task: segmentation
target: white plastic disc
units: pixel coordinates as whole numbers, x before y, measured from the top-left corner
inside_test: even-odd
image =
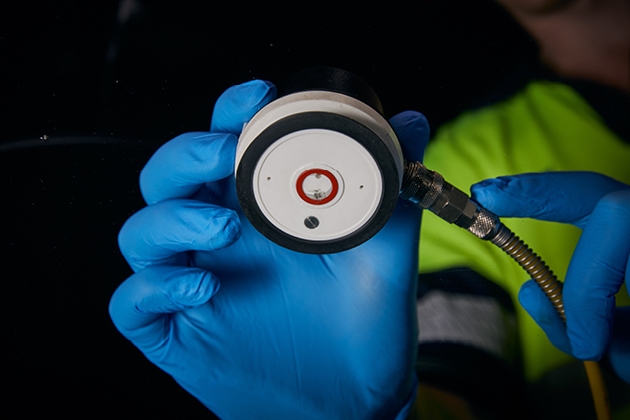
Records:
[[[369,152],[360,144],[349,136],[335,131],[322,129],[307,129],[288,134],[275,142],[261,157],[256,166],[252,180],[255,199],[262,213],[275,227],[287,234],[301,239],[313,241],[325,241],[342,238],[356,231],[366,224],[378,209],[382,194],[382,180],[379,168]]]

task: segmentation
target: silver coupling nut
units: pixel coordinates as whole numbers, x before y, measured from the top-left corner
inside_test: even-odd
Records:
[[[468,195],[447,182],[439,173],[429,170],[419,162],[406,162],[400,196],[410,201],[420,208],[429,210],[444,220],[467,230],[482,239],[489,240],[496,236],[500,223],[499,218],[470,199]]]

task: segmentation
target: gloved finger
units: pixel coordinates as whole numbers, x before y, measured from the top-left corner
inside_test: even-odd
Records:
[[[146,203],[150,205],[163,201],[176,198],[188,198],[206,182],[212,182],[228,177],[233,171],[237,140],[236,136],[232,134],[211,133],[203,132],[189,132],[181,135],[171,140],[158,149],[150,159],[140,173],[140,189]]]
[[[609,362],[615,373],[626,382],[630,384],[630,307],[617,308],[615,316],[615,323],[614,327],[613,338],[609,347],[608,352]]]
[[[566,327],[564,323],[553,305],[534,280],[528,280],[521,288],[518,295],[519,301],[523,307],[534,320],[543,330],[553,345],[562,351],[572,355],[572,348],[567,334]]]
[[[211,122],[210,131],[236,134],[240,134],[244,124],[250,120],[261,108],[276,98],[277,94],[277,88],[271,82],[260,80],[254,80],[235,86],[228,88],[218,99],[214,108]]]
[[[132,269],[136,272],[150,265],[177,264],[185,264],[180,259],[184,256],[183,252],[192,250],[203,251],[212,251],[228,246],[234,242],[240,237],[241,229],[240,219],[234,211],[220,207],[196,201],[179,199],[166,201],[152,206],[146,207],[131,216],[123,226],[118,237],[120,250]]]
[[[211,124],[211,133],[201,132],[185,133],[166,143],[152,156],[140,174],[140,186],[143,197],[149,205],[162,201],[175,198],[187,198],[194,194],[204,183],[222,179],[232,174],[234,167],[234,160],[238,135],[247,121],[261,108],[276,97],[276,87],[268,82],[255,80],[243,84],[231,87],[219,97],[215,106]]]
[[[396,115],[390,119],[390,123],[396,134],[402,149],[403,155],[406,160],[411,162],[416,161],[422,162],[425,150],[429,140],[430,132],[428,121],[424,115],[415,111],[405,111]],[[399,199],[394,215],[384,229],[384,235],[396,235],[397,240],[408,242],[405,238],[410,234],[417,236],[420,225],[420,217],[421,211],[409,201]],[[415,252],[415,247],[410,247],[411,251]]]
[[[501,217],[526,217],[549,221],[568,223],[583,228],[595,206],[602,197],[609,193],[617,190],[630,188],[629,186],[606,176],[591,172],[549,172],[547,173],[531,173],[485,180],[471,187],[472,198],[487,209]]]
[[[611,193],[602,198],[597,204],[591,215],[588,223],[584,229],[573,255],[568,269],[563,296],[567,319],[567,331],[571,342],[575,357],[585,360],[598,360],[604,353],[611,339],[616,302],[615,295],[620,289],[624,281],[630,255],[630,189]]]
[[[200,306],[208,301],[217,291],[220,284],[217,278],[209,272],[198,268],[166,266],[151,266],[131,276],[120,285],[114,293],[110,301],[109,308],[110,317],[118,330],[144,353],[149,356],[159,356],[159,353],[168,349],[168,340],[172,338],[170,327],[170,316],[165,315]]]
[[[424,155],[425,149],[429,141],[430,131],[429,123],[424,115],[415,111],[405,111],[391,118],[390,122],[399,140],[405,159],[409,161],[417,161],[422,162]]]

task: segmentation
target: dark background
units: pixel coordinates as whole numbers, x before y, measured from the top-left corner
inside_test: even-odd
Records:
[[[426,114],[433,129],[451,118],[512,70],[519,60],[535,52],[535,45],[506,14],[490,0],[414,2],[366,2],[350,7],[341,3],[251,7],[239,2],[174,2],[167,4],[140,0],[108,1],[70,1],[24,2],[3,13],[0,31],[2,129],[0,135],[2,257],[4,380],[6,384],[4,412],[19,411],[24,418],[44,413],[86,417],[96,413],[121,417],[208,417],[207,410],[146,359],[115,330],[106,311],[110,295],[131,272],[117,249],[116,235],[126,218],[144,205],[137,189],[137,174],[154,150],[173,136],[189,130],[207,130],[214,100],[229,86],[258,77],[279,83],[290,73],[309,66],[330,65],[352,71],[374,86],[389,116],[409,108]]]

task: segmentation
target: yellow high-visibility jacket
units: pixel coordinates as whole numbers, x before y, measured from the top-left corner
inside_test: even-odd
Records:
[[[488,178],[530,172],[584,170],[598,172],[630,184],[630,142],[612,131],[597,111],[573,88],[563,83],[535,79],[508,99],[482,108],[465,112],[439,129],[429,145],[425,161],[427,167],[442,174],[447,181],[466,192],[470,185]],[[510,294],[516,307],[525,379],[534,383],[547,372],[573,359],[553,347],[542,331],[518,303],[517,297],[520,286],[528,280],[527,273],[494,245],[478,239],[464,230],[446,223],[427,211],[423,217],[421,233],[419,270],[421,274],[435,272],[453,267],[467,267],[497,284]],[[564,278],[571,256],[581,231],[570,225],[521,219],[506,219],[502,221],[544,259],[560,279]],[[622,290],[618,296],[618,305],[629,305],[627,290]]]

